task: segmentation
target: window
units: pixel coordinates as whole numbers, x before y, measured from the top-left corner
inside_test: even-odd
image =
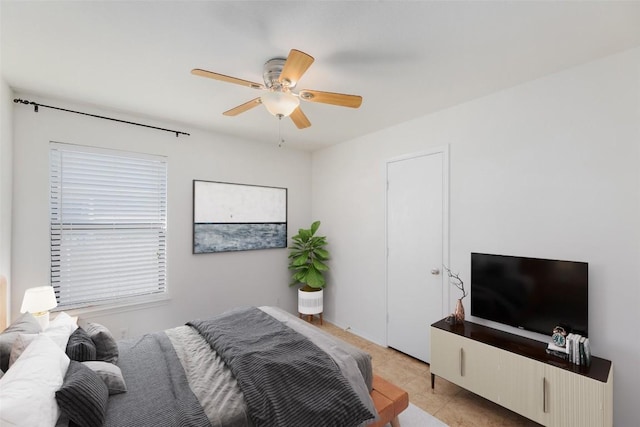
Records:
[[[57,143],[50,143],[50,212],[51,280],[60,307],[68,308],[126,301],[166,293],[166,233],[167,163],[164,157],[93,148]]]

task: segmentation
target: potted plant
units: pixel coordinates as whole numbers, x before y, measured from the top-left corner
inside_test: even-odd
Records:
[[[298,311],[301,317],[308,314],[309,318],[318,313],[322,324],[323,300],[323,289],[326,285],[324,273],[330,269],[325,263],[329,258],[329,252],[324,248],[327,244],[326,237],[315,235],[320,225],[320,221],[314,221],[309,229],[299,229],[297,234],[292,237],[292,244],[290,248],[288,269],[293,272],[291,282],[289,286],[304,285],[298,289]]]

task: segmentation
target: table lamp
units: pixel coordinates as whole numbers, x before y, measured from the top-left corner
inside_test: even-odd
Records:
[[[41,287],[28,288],[25,292],[20,313],[30,312],[38,321],[42,329],[45,330],[49,324],[49,310],[57,306],[57,302],[54,291],[53,286],[39,286]]]

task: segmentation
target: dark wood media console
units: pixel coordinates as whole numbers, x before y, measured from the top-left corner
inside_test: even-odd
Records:
[[[542,342],[467,321],[452,325],[443,319],[431,325],[431,385],[433,390],[436,375],[441,377],[544,425],[557,426],[612,426],[613,372],[611,361],[592,356],[590,366],[577,365],[546,352],[547,344]]]
[[[547,344],[542,342],[466,321],[461,324],[450,325],[445,319],[433,324],[433,327],[452,333],[513,353],[548,364],[603,382],[607,382],[612,363],[608,360],[597,357],[592,357],[590,366],[577,365],[546,352]]]

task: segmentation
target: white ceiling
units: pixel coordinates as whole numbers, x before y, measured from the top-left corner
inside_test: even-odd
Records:
[[[316,61],[298,83],[298,89],[313,89],[362,95],[364,100],[360,110],[306,102],[302,106],[313,127],[299,131],[288,118],[282,121],[282,133],[288,147],[312,150],[335,144],[573,66],[640,45],[640,1],[621,2],[543,1],[327,1],[287,2],[265,1],[1,1],[1,65],[3,78],[17,91],[89,104],[172,122],[187,133],[195,127],[277,145],[278,121],[261,106],[235,117],[224,117],[221,112],[259,96],[254,89],[190,75],[191,68],[201,68],[261,83],[263,63],[273,57],[285,57],[292,47],[314,56]]]

